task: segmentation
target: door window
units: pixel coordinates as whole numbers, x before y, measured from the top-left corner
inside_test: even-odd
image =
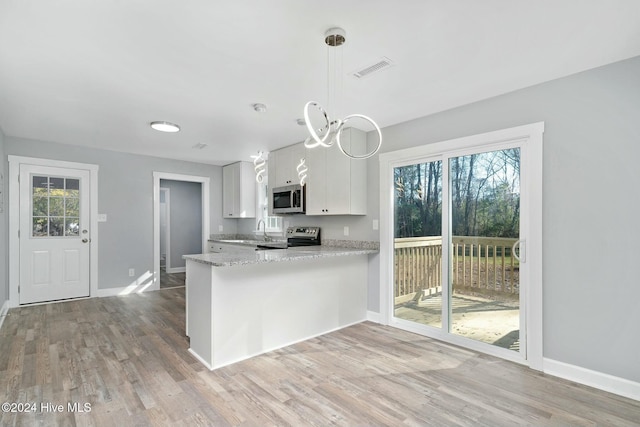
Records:
[[[450,333],[516,351],[520,349],[520,304],[519,261],[511,252],[520,237],[520,148],[502,149],[449,158],[449,203],[451,215],[449,246],[451,250],[450,263]]]
[[[394,168],[394,303],[394,317],[438,328],[442,327],[442,160],[420,163]]]
[[[31,180],[32,188],[31,195],[32,237],[40,238],[47,237],[79,237],[80,221],[80,201],[79,179],[51,176],[33,175]]]

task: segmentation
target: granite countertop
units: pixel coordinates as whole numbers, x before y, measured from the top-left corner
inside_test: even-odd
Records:
[[[235,253],[211,253],[191,255],[184,255],[183,259],[192,261],[217,267],[222,267],[266,263],[304,260],[340,256],[365,255],[378,253],[378,249],[351,248],[321,245],[317,246],[296,247],[285,249],[277,249],[250,251]]]

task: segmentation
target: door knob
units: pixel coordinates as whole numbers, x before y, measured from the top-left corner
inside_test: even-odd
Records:
[[[85,238],[83,239],[82,240],[83,243],[87,243],[91,240],[86,238]]]

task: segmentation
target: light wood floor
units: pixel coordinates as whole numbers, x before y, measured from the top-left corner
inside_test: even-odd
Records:
[[[367,322],[210,372],[187,353],[188,340],[184,335],[184,287],[142,294],[57,303],[10,310],[0,332],[0,402],[63,404],[63,412],[0,413],[0,425],[69,425],[122,426],[137,425],[346,426],[402,425],[427,426],[601,425],[606,426],[640,425],[640,403],[542,374],[502,360],[468,351],[403,331]],[[67,404],[91,404],[91,412],[68,412]]]
[[[161,266],[160,275],[160,289],[172,288],[174,287],[185,286],[186,273],[167,273],[165,269]]]

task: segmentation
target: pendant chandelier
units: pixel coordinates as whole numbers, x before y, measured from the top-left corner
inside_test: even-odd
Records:
[[[253,159],[254,168],[256,175],[256,181],[259,185],[264,181],[264,177],[266,170],[266,161],[264,157],[264,152],[259,150],[257,155],[253,155],[249,156]]]
[[[332,28],[326,31],[324,40],[327,47],[328,108],[334,115],[333,117],[318,101],[308,101],[304,107],[304,119],[310,135],[305,141],[305,147],[310,148],[321,147],[331,147],[335,142],[343,154],[353,159],[366,159],[376,154],[381,147],[382,139],[381,130],[375,121],[369,117],[362,114],[350,114],[341,119],[337,118],[336,109],[339,103],[338,98],[342,92],[342,46],[346,41],[346,32],[341,28]],[[364,155],[355,155],[344,149],[341,136],[346,123],[353,119],[360,119],[368,122],[376,129],[378,136],[378,141],[374,150]],[[311,123],[310,109],[316,109],[325,123],[318,128]]]

